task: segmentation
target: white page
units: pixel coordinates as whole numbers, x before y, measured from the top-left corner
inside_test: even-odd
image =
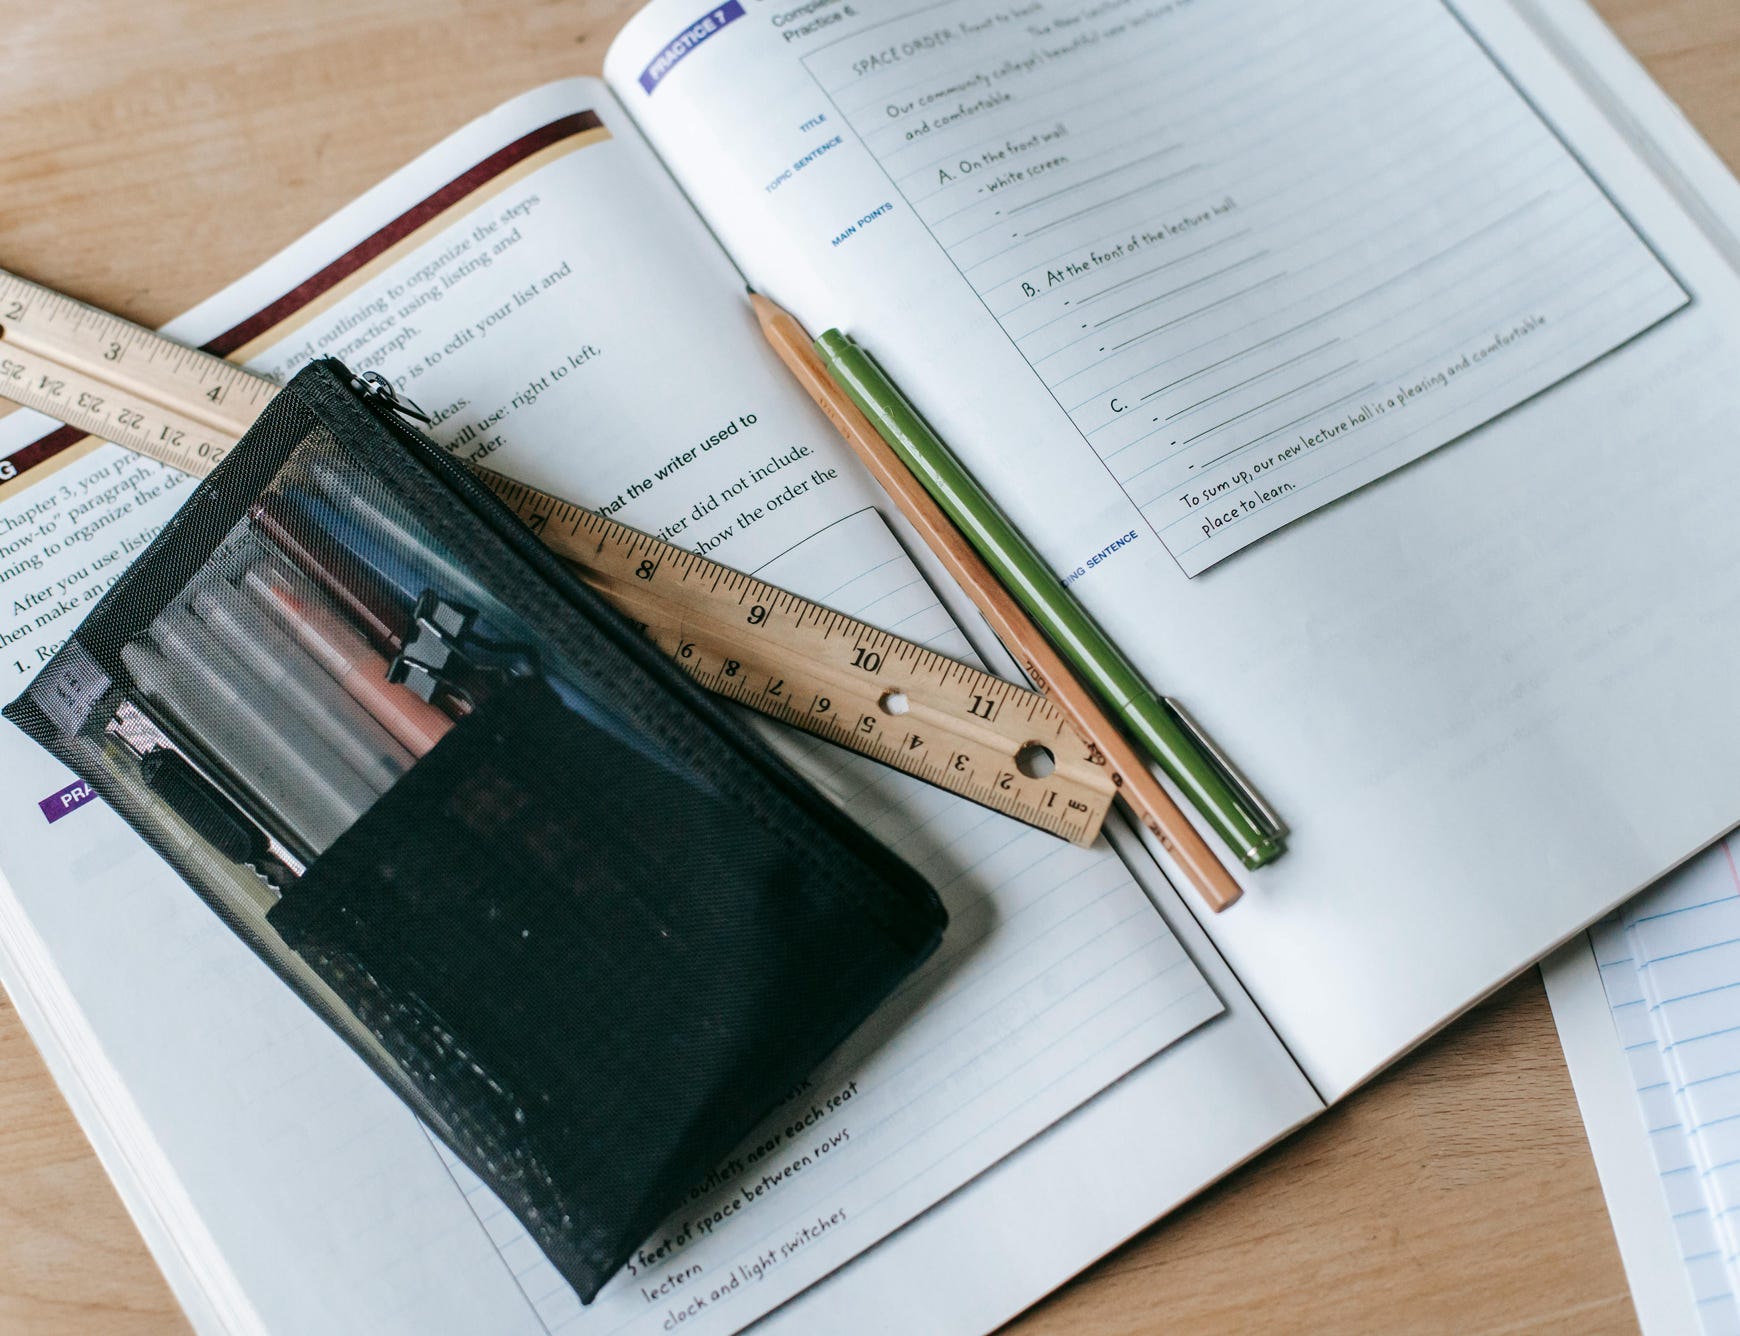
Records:
[[[607,74],[751,280],[814,328],[847,327],[874,352],[1156,687],[1179,695],[1295,827],[1289,854],[1246,881],[1247,898],[1206,927],[1321,1091],[1337,1098],[1490,988],[1717,836],[1740,816],[1740,786],[1727,762],[1740,738],[1724,665],[1740,654],[1740,590],[1697,574],[1740,567],[1740,534],[1720,497],[1740,482],[1740,460],[1727,445],[1740,426],[1740,387],[1729,372],[1740,352],[1740,283],[1727,259],[1568,72],[1500,0],[1465,0],[1459,13],[1693,297],[1692,304],[1596,364],[1469,435],[1189,580],[854,132],[806,63],[870,19],[836,10],[786,25],[757,9],[688,44],[647,94],[638,77],[696,15],[679,0],[658,0],[629,25],[607,58]],[[996,6],[953,3],[895,10],[916,15],[906,42]],[[1385,75],[1381,63],[1336,69],[1338,91]],[[1667,115],[1632,89],[1627,95],[1655,127]],[[1224,0],[1196,0],[1172,17],[1233,8]],[[1405,0],[1393,10],[1442,9],[1441,0]],[[888,45],[862,41],[860,61]]]
[[[1740,1330],[1740,1318],[1686,1128],[1679,1115],[1622,923],[1608,918],[1543,963],[1543,973],[1642,1326],[1649,1333],[1700,1330],[1712,1335]]]
[[[14,735],[3,789],[24,816],[6,824],[0,847],[16,910],[43,944],[40,979],[58,980],[101,1052],[74,1056],[124,1083],[170,1170],[215,1240],[228,1284],[271,1326],[331,1325],[335,1310],[372,1329],[477,1330],[536,1324],[562,1301],[516,1284],[519,1253],[507,1258],[409,1114],[99,805],[79,806],[45,828],[35,800],[66,785],[53,763]],[[508,471],[651,527],[675,531],[754,467],[805,446],[835,470],[749,532],[731,534],[727,559],[752,564],[865,507],[869,487],[755,337],[735,278],[641,148],[622,132],[600,143],[553,143],[520,174],[474,185],[461,210],[365,275],[366,285],[253,355],[277,372],[323,350],[384,367],[441,419],[441,432]],[[866,1162],[865,1181],[828,1204],[848,1218],[712,1324],[733,1327],[848,1256],[1221,1008],[1135,881],[1108,850],[1079,851],[878,771],[863,783],[884,795],[884,830],[923,864],[956,909],[961,961],[933,966],[929,996],[894,1035],[869,1029],[832,1077],[896,1108],[917,1074],[946,1079],[915,1128],[891,1118],[890,1133],[932,1139],[935,1153],[897,1175],[869,1163],[874,1127],[826,1163]],[[207,338],[323,269],[500,146],[589,105],[614,113],[602,91],[582,81],[533,94],[479,122],[175,327],[187,339]],[[1223,1081],[1274,1103],[1240,1109],[1187,1176],[1194,1187],[1306,1116],[1310,1094],[1225,974],[1240,1014],[1225,1043],[1195,1047],[1197,1075],[1227,1055],[1258,1067]],[[107,446],[85,455],[71,449],[0,498],[0,512],[15,519],[89,477],[99,491],[129,457]],[[177,499],[168,491],[143,505],[136,489],[105,528],[118,549],[163,520]],[[669,1310],[618,1281],[616,1298],[576,1320],[663,1326]],[[10,640],[24,669],[63,632],[77,606]],[[650,480],[647,405],[658,405],[659,459],[692,447],[692,458]],[[580,245],[590,236],[619,245],[625,208],[646,244],[625,254]],[[735,1213],[730,1231],[784,1228],[776,1210]],[[936,1041],[909,1073],[890,1072],[902,1042]],[[21,416],[0,429],[11,448],[30,442],[39,424]],[[573,421],[587,422],[585,468],[575,469]],[[812,746],[813,762],[848,777],[855,767]],[[689,390],[674,397],[663,379],[672,364],[684,366]],[[326,1130],[361,1119],[345,1144],[330,1145]],[[808,561],[791,578],[825,576],[825,563]],[[146,466],[131,485],[154,485],[167,475]],[[682,312],[681,323],[646,320],[646,312]],[[572,249],[552,244],[545,230],[558,225]],[[73,592],[98,588],[95,569]]]
[[[1636,1079],[1620,1041],[1590,936],[1579,934],[1541,963],[1541,971],[1640,1324],[1645,1336],[1670,1336],[1698,1329],[1698,1310],[1664,1182],[1636,1092]]]

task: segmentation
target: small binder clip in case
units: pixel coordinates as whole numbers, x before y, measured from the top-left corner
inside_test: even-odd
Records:
[[[91,784],[502,1200],[587,1301],[670,1209],[938,944],[946,917],[931,888],[812,789],[585,587],[456,462],[406,424],[381,389],[324,360],[299,374],[5,713]]]

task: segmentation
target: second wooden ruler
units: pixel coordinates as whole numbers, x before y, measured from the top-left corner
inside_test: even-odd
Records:
[[[1103,762],[1047,698],[485,469],[476,474],[591,586],[637,623],[687,674],[720,695],[1076,843],[1095,839],[1116,791]],[[270,401],[278,387],[260,376],[0,270],[0,395],[199,477],[210,471]]]

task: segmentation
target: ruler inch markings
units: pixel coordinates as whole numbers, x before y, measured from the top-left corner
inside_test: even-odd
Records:
[[[476,475],[592,588],[640,626],[657,647],[699,684],[729,700],[1068,840],[1092,843],[1117,790],[1102,757],[1042,695],[613,520],[609,517],[479,467]],[[0,269],[0,395],[197,477],[209,472],[276,394],[278,386],[244,368],[182,344]],[[1028,747],[1046,748],[1054,768],[1041,776],[1019,762]],[[886,704],[896,694],[906,698],[903,713]]]

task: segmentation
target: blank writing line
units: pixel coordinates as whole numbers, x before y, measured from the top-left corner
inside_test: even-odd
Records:
[[[1247,295],[1282,279],[1287,276],[1287,271],[1283,270],[1264,280],[1148,330],[1114,345],[1107,351],[1113,353],[1145,339]]]
[[[1442,424],[1455,418],[1458,412],[1465,410],[1466,405],[1452,405],[1442,413],[1427,419],[1401,435],[1352,458],[1319,477],[1301,484],[1300,491],[1309,491],[1334,484],[1334,479],[1347,471],[1358,467],[1377,455],[1397,448],[1424,435],[1428,435],[1442,428]],[[1662,271],[1654,262],[1654,257],[1646,252],[1642,258],[1648,267],[1616,285],[1591,292],[1590,298],[1563,314],[1556,322],[1561,331],[1577,326],[1574,318],[1595,307],[1617,299],[1617,293],[1635,283],[1659,280]],[[1492,399],[1510,392],[1510,387],[1537,375],[1542,370],[1543,362],[1529,362],[1489,388],[1486,397]],[[1584,340],[1584,352],[1572,354],[1580,358],[1572,370],[1580,369],[1602,354],[1586,350],[1591,346],[1601,346],[1601,340]],[[1319,411],[1326,412],[1377,387],[1375,383],[1351,392]],[[1164,542],[1166,533],[1179,525],[1190,521],[1191,516],[1185,515],[1161,525],[1160,532]],[[1253,446],[1305,418],[1300,418],[1248,443]],[[1211,540],[1205,539],[1186,545],[1180,556]],[[1143,509],[1159,499],[1166,489],[1138,505]],[[1536,389],[1524,393],[1514,402],[1520,402],[1540,390],[1538,384]],[[1659,310],[1653,310],[1653,319],[1658,322],[1667,317]],[[1226,458],[1247,447],[1241,447],[1221,457]],[[1627,305],[1619,314],[1624,315],[1633,310]],[[1243,523],[1246,517],[1241,516],[1231,523]],[[1420,363],[1412,370],[1418,373]],[[1562,349],[1561,354],[1573,350]],[[1683,309],[1683,304],[1672,309]],[[1417,453],[1408,458],[1418,458]]]
[[[1157,178],[1127,192],[1093,204],[1043,224],[1023,234],[1026,239],[1036,237],[1049,230],[1075,220],[1189,175],[1201,170],[1203,164],[1197,163],[1173,173]]]
[[[1165,270],[1187,262],[1213,250],[1250,235],[1252,229],[1247,227],[1212,242],[1188,254],[1167,261],[1134,276],[1109,285],[1097,292],[1076,302],[1078,308],[1093,303],[1132,284],[1140,282]]]
[[[1119,175],[1141,163],[1169,155],[1178,151],[1184,146],[1181,142],[1151,153],[1140,156],[1116,167],[1081,180],[1007,210],[1005,216],[1012,216],[1051,201],[1060,196],[1085,187],[1109,176]]]
[[[1295,329],[1306,329],[1312,325],[1352,306],[1363,301],[1367,297],[1372,296],[1393,284],[1400,282],[1414,273],[1448,256],[1462,247],[1481,238],[1484,234],[1509,222],[1512,218],[1536,206],[1552,196],[1552,191],[1544,191],[1516,209],[1511,210],[1491,223],[1485,224],[1457,242],[1452,242],[1442,252],[1437,252],[1436,256],[1431,256],[1401,272],[1376,284],[1357,295],[1332,306],[1299,325],[1296,325]],[[1289,277],[1294,277],[1313,270],[1317,270],[1343,256],[1356,247],[1353,243],[1328,256],[1317,259]],[[1061,378],[1058,384],[1065,384],[1087,374],[1095,368],[1101,362],[1089,362],[1089,364]],[[1309,296],[1331,296],[1339,284],[1330,284]],[[1115,344],[1114,348],[1110,348],[1104,351],[1120,351],[1135,339],[1126,339],[1123,344]],[[1285,306],[1297,306],[1307,300],[1307,297],[1301,297],[1296,301],[1288,301]],[[1171,325],[1162,325],[1152,332],[1160,332],[1171,329]],[[1410,209],[1407,216],[1411,216],[1421,210]],[[1435,200],[1430,207],[1436,207],[1442,203]],[[1209,343],[1213,343],[1213,339],[1209,339],[1208,343],[1200,344],[1207,347]],[[1262,322],[1251,322],[1251,324],[1262,324]],[[1169,358],[1169,360],[1178,360],[1178,358]],[[1406,247],[1402,247],[1402,251],[1406,251]],[[1042,361],[1048,358],[1041,358]]]
[[[1120,389],[1151,371],[1181,361],[1213,343],[1241,332],[1261,328],[1265,322],[1259,318],[1195,347],[1165,359],[1107,389]],[[1297,272],[1303,274],[1319,268],[1352,250],[1363,249],[1370,243],[1371,235],[1364,235],[1326,257],[1313,262]],[[1311,301],[1332,295],[1342,284],[1338,280],[1315,291],[1288,302],[1286,307],[1308,307]],[[1294,239],[1294,245],[1301,246],[1334,230],[1342,219],[1335,219],[1324,226]],[[1413,217],[1432,208],[1441,206],[1442,201],[1434,197],[1428,200],[1421,208],[1409,210],[1402,219]],[[1071,414],[1102,396],[1097,392],[1088,399],[1069,407]],[[1283,333],[1254,345],[1245,352],[1256,350],[1282,338]],[[1195,372],[1152,393],[1162,392],[1202,372]],[[1314,317],[1295,327],[1286,333],[1296,332],[1315,322],[1319,317]],[[1319,200],[1296,207],[1295,212],[1309,212]],[[1521,159],[1513,157],[1504,161],[1507,168]],[[1222,363],[1216,362],[1201,370],[1208,371]],[[1390,223],[1399,223],[1400,219],[1392,219]],[[1075,375],[1085,374],[1085,370]],[[1074,375],[1065,379],[1075,379]],[[1245,354],[1233,354],[1237,357]]]
[[[1177,455],[1183,453],[1193,442],[1275,405],[1357,365],[1357,362],[1351,362],[1302,384],[1217,425],[1200,432],[1184,441],[1177,443],[1177,448],[1159,458],[1122,480],[1123,485],[1127,486],[1138,478],[1168,462]],[[1206,463],[1212,463],[1217,461],[1211,460]]]
[[[1538,205],[1550,196],[1543,193],[1431,256],[1352,297],[1327,309],[1289,332],[1294,332],[1320,322],[1408,278],[1445,258]],[[1185,316],[1113,346],[1108,352],[1114,353],[1153,334],[1161,332],[1190,317]],[[1192,317],[1214,307],[1209,306],[1192,313]],[[1276,275],[1277,280],[1285,273]]]
[[[1070,309],[1070,301],[1066,301],[1060,313],[1018,335],[1010,331],[1010,337],[1020,344],[1053,325],[1074,318],[1083,307],[1117,290],[1142,281],[1169,268],[1187,263],[1225,245],[1249,235],[1251,230],[1247,228],[1208,244],[1118,283],[1111,285],[1097,293],[1074,302],[1074,308]],[[1040,298],[1026,298],[1006,311],[993,313],[1001,325],[1023,307],[1045,298],[1048,294],[1041,294]]]
[[[1179,443],[1182,449],[1196,441],[1256,414],[1276,404],[1357,366],[1357,359],[1341,365],[1300,385],[1202,431]]]
[[[1289,422],[1281,425],[1246,443],[1193,467],[1207,467],[1235,455],[1303,422],[1319,416],[1349,400],[1369,392],[1377,387],[1375,381],[1338,397],[1323,406]]]
[[[1117,322],[1136,312],[1212,281],[1236,270],[1267,257],[1271,252],[1264,249],[1209,274],[1142,301],[1112,316],[1097,322],[1091,327],[1096,330]]]
[[[1410,151],[1388,156],[1368,164],[1375,180],[1387,181],[1390,192],[1407,195],[1416,183],[1416,174],[1404,170],[1406,164],[1417,161],[1418,155]],[[1301,170],[1289,184],[1277,188],[1268,186],[1268,169],[1246,180],[1241,188],[1256,193],[1271,202],[1322,179],[1324,169],[1312,159],[1305,160],[1313,164]],[[1431,180],[1449,171],[1451,165],[1492,149],[1485,138],[1443,158],[1435,159],[1417,175]],[[1019,242],[968,262],[963,255],[956,260],[965,274],[974,274],[999,257],[1022,248]],[[1259,140],[1223,154],[1220,166],[1228,168],[1266,150],[1265,141]],[[1435,101],[1407,124],[1430,123],[1430,115],[1460,103],[1458,91],[1453,87],[1441,106]],[[1466,125],[1471,132],[1505,109],[1508,103],[1477,110],[1469,107]],[[953,256],[957,246],[993,228],[996,223],[945,245]],[[1022,263],[1016,274],[1041,263],[1048,267],[1062,256]],[[984,286],[976,286],[981,293],[1006,281],[1011,275],[1005,275]],[[1124,230],[1119,226],[1093,240],[1095,244]],[[1314,116],[1295,122],[1295,127],[1317,123]],[[1398,131],[1409,127],[1391,127]]]
[[[1165,421],[1170,422],[1189,415],[1220,399],[1297,363],[1306,360],[1339,343],[1340,338],[1333,338],[1303,353],[1279,363],[1168,416]]]
[[[1198,370],[1142,395],[1138,402],[1144,403],[1170,390],[1199,378],[1231,362],[1236,361],[1264,348],[1287,338],[1323,317],[1314,317],[1313,319],[1294,326],[1237,352],[1228,355]]]
[[[1232,353],[1142,395],[1137,402],[1144,403],[1177,387],[1199,378],[1219,368],[1287,338],[1321,321],[1340,308],[1332,308],[1237,352]],[[1552,264],[1557,265],[1588,246],[1593,241],[1601,239],[1600,234],[1592,234],[1560,249]],[[1396,311],[1354,332],[1358,335],[1372,334],[1410,313],[1406,311]],[[1178,361],[1200,349],[1192,349],[1186,353],[1167,359],[1168,363]],[[1449,295],[1450,288],[1431,293],[1430,298],[1435,299]],[[1476,307],[1471,305],[1458,308],[1457,315],[1466,314]],[[1069,410],[1073,413],[1095,400],[1090,399]],[[1498,294],[1483,292],[1480,296],[1489,299]],[[1302,300],[1295,305],[1305,304]],[[1453,282],[1452,287],[1459,286]],[[1129,377],[1133,380],[1139,377]]]

